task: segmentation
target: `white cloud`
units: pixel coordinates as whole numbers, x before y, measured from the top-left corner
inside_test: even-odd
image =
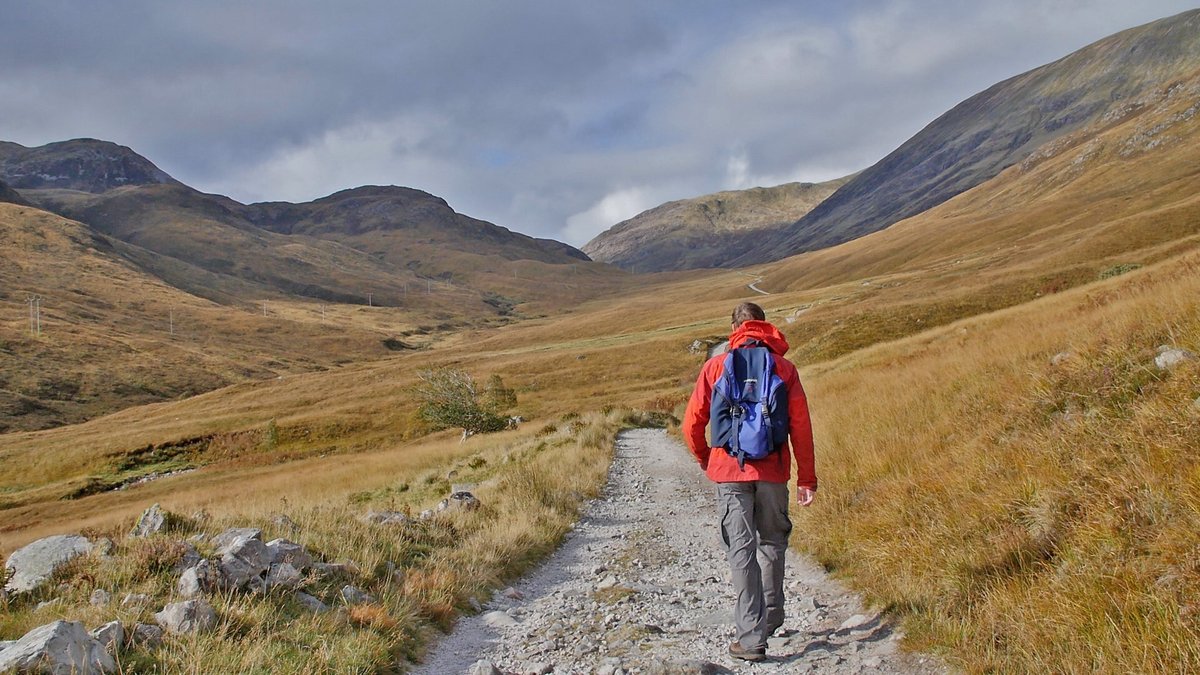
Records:
[[[575,246],[581,246],[605,230],[617,223],[630,218],[660,203],[658,199],[643,188],[625,188],[611,192],[598,201],[587,210],[568,217],[563,233],[566,242]]]

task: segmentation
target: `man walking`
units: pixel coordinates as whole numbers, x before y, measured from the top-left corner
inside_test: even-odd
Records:
[[[705,362],[687,407],[682,430],[689,448],[709,478],[716,483],[721,536],[731,569],[736,596],[735,618],[736,640],[729,646],[729,656],[748,661],[765,660],[766,641],[784,622],[783,580],[786,549],[792,526],[788,514],[788,485],[791,464],[782,430],[773,438],[771,452],[756,460],[739,443],[736,429],[730,437],[730,414],[738,425],[753,423],[757,413],[748,406],[732,405],[722,383],[728,358],[720,354]],[[764,348],[769,352],[774,371],[786,391],[786,407],[781,400],[777,405],[776,422],[786,413],[786,432],[797,467],[797,501],[802,507],[811,504],[817,488],[811,423],[806,400],[795,366],[783,358],[790,346],[776,327],[766,321],[762,308],[753,303],[742,303],[733,312],[729,350]],[[714,444],[731,447],[711,447],[704,431],[712,418]],[[761,377],[736,385],[753,390]],[[770,426],[770,414],[760,414]]]

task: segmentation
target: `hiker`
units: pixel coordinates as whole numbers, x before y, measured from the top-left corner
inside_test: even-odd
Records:
[[[787,439],[797,466],[797,503],[804,507],[812,503],[817,488],[811,424],[805,396],[795,366],[783,358],[789,347],[785,337],[766,319],[763,309],[754,303],[742,303],[733,310],[729,352],[712,357],[703,365],[685,413],[682,431],[690,450],[716,488],[721,538],[728,556],[736,597],[735,618],[736,638],[728,650],[731,657],[751,662],[766,659],[766,641],[784,622],[783,588],[785,555],[792,526],[788,514],[788,488],[791,465]],[[767,385],[783,385],[774,412],[763,411],[751,403],[739,402],[746,393],[750,399],[770,398]],[[711,419],[713,448],[704,433]],[[726,366],[731,363],[734,372],[727,379]]]

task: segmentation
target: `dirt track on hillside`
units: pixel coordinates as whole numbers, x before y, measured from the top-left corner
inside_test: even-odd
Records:
[[[498,593],[479,615],[464,618],[412,672],[428,675],[471,672],[494,673],[481,659],[505,673],[866,673],[943,673],[946,669],[934,658],[900,652],[898,631],[805,557],[789,552],[786,582],[787,616],[783,629],[770,641],[766,663],[748,664],[731,659],[725,652],[732,638],[732,592],[717,532],[714,490],[685,449],[661,430],[639,429],[621,435],[603,496],[589,504],[583,517],[558,552],[512,588]]]

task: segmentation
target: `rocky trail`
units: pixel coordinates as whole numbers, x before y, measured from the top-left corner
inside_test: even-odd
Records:
[[[598,673],[608,675],[620,673],[945,673],[946,667],[933,657],[904,653],[899,649],[899,632],[814,563],[789,551],[786,583],[787,620],[768,645],[768,660],[754,665],[734,660],[725,652],[732,639],[733,596],[718,535],[713,490],[683,446],[660,430],[640,429],[621,434],[604,494],[592,503],[556,554],[515,586],[501,592],[477,615],[465,618],[412,671],[425,675],[456,673]]]

